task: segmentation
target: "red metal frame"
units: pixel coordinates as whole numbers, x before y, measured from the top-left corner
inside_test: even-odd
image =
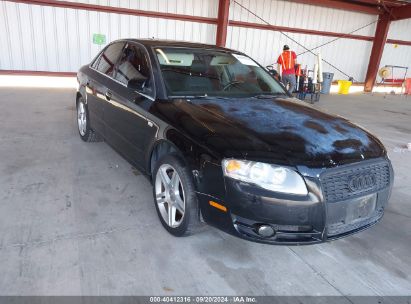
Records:
[[[230,20],[228,25],[232,26],[250,28],[265,30],[279,31],[311,35],[327,36],[334,37],[349,39],[368,41],[373,41],[375,37],[369,36],[357,35],[351,34],[347,34],[335,32],[321,31],[306,29],[285,27],[281,26],[270,25],[237,21]],[[400,45],[411,46],[411,41],[407,41],[395,39],[387,39],[387,43]]]
[[[411,46],[411,41],[407,41],[392,39],[387,39],[386,43],[393,44],[395,44],[407,46]]]
[[[67,77],[72,77],[76,76],[76,72],[62,72],[42,71],[20,70],[0,70],[0,75],[10,75],[39,76],[48,76]]]
[[[375,37],[350,34],[348,35],[341,33],[295,28],[238,21],[228,20],[229,6],[229,0],[220,0],[218,18],[214,18],[177,14],[130,9],[110,6],[104,6],[75,2],[51,0],[6,0],[12,2],[48,6],[61,7],[65,8],[87,10],[111,13],[159,18],[178,20],[202,23],[213,24],[217,24],[217,34],[216,39],[217,45],[224,46],[226,38],[228,25],[233,26],[259,29],[264,30],[282,31],[302,34],[326,36],[369,41],[373,41]],[[388,39],[387,43],[411,46],[411,41],[396,40]],[[323,2],[304,0],[291,0],[297,2],[318,5]],[[218,22],[220,18],[222,21]]]
[[[307,29],[295,28],[280,26],[270,25],[258,23],[252,23],[240,21],[236,21],[230,20],[229,24],[232,26],[250,28],[265,30],[279,31],[286,32],[303,34],[312,35],[327,36],[336,37],[359,40],[372,41],[374,38],[370,36],[357,35],[351,34],[338,33],[336,32],[320,31]]]
[[[202,23],[213,24],[217,24],[217,19],[213,18],[197,16],[169,13],[150,11],[131,9],[119,7],[107,6],[91,4],[75,2],[64,1],[50,0],[6,0],[12,2],[29,4],[47,6],[77,9],[92,11],[130,15],[149,17],[157,18],[170,19],[184,21],[188,21]]]
[[[370,6],[366,5],[356,4],[352,2],[335,0],[288,0],[293,2],[312,5],[331,8],[351,11],[369,14],[377,15],[381,13],[383,12],[376,6]]]
[[[354,1],[358,4],[363,4],[375,6],[380,6],[383,4],[384,6],[388,7],[392,7],[399,6],[403,5],[403,2],[398,0],[384,0],[382,4],[382,2],[381,0],[356,0]]]
[[[379,18],[375,34],[375,37],[372,49],[369,63],[366,76],[364,90],[366,92],[371,92],[374,86],[380,63],[384,48],[386,42],[390,24],[391,22],[390,15],[387,13],[379,16]]]
[[[399,7],[393,8],[390,12],[392,20],[401,20],[411,18],[411,4],[410,4]]]
[[[65,77],[74,77],[78,74],[77,73],[71,72],[58,72],[40,71],[36,71],[16,70],[0,70],[0,75],[12,75],[31,76],[46,76]]]
[[[217,23],[216,45],[219,46],[224,47],[226,43],[227,31],[229,15],[229,12],[230,0],[219,0],[218,16]]]
[[[389,7],[390,11],[383,14],[377,2],[375,6],[358,4],[336,0],[290,0],[290,1],[307,4],[371,14],[380,14],[379,20],[377,26],[375,37],[340,33],[287,27],[228,20],[230,0],[219,0],[218,18],[214,18],[159,12],[132,9],[75,2],[51,0],[6,0],[11,2],[76,9],[92,11],[158,18],[212,24],[217,25],[216,45],[221,46],[225,46],[227,34],[227,29],[228,25],[233,26],[294,33],[335,37],[368,41],[373,41],[373,45],[365,83],[365,91],[372,91],[375,81],[384,47],[385,43],[388,43],[411,46],[411,41],[407,41],[391,39],[386,40],[391,20],[399,20],[411,18],[411,4],[394,7]],[[2,70],[0,74],[17,74],[51,76],[74,76],[76,73],[60,72],[22,71],[16,71]]]

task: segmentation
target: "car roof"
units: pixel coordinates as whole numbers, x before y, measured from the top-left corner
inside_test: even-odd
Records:
[[[221,47],[219,47],[215,45],[199,43],[183,41],[169,40],[147,39],[136,39],[130,38],[128,39],[121,39],[119,40],[128,41],[132,41],[137,42],[147,47],[184,47],[191,48],[208,49],[224,51],[232,52],[237,53],[241,53],[238,51],[227,48]]]

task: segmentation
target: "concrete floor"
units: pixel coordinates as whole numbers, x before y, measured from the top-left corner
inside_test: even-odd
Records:
[[[2,88],[0,95],[0,295],[188,295],[411,295],[411,153],[403,149],[405,144],[411,141],[411,101],[395,95],[386,97],[365,95],[323,97],[318,106],[347,117],[360,124],[379,136],[386,146],[394,165],[396,176],[392,199],[382,222],[371,229],[351,237],[325,244],[298,247],[272,246],[244,241],[211,228],[200,234],[186,238],[174,238],[161,227],[153,203],[150,183],[105,143],[85,143],[80,140],[75,124],[74,89],[14,89]]]

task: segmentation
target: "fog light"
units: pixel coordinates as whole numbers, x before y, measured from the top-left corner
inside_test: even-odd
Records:
[[[257,229],[257,233],[262,237],[266,238],[268,237],[272,237],[275,233],[275,232],[274,228],[269,225],[260,225]]]

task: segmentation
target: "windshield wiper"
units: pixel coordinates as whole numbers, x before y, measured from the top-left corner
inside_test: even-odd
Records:
[[[287,97],[289,96],[285,93],[268,93],[264,94],[259,94],[251,97],[261,99],[275,98],[279,96],[287,96]]]
[[[183,98],[205,98],[210,97],[206,94],[202,95],[177,95],[167,96],[172,99]]]
[[[230,97],[224,96],[210,95],[212,96],[205,94],[203,95],[175,95],[167,96],[171,99],[185,98],[186,99],[204,99],[208,98],[213,99],[230,99],[234,97]]]
[[[206,78],[211,79],[220,80],[219,78],[211,75],[206,74],[196,73],[191,71],[174,69],[172,68],[162,68],[161,70],[162,72],[167,71],[165,72],[170,71],[175,73],[182,74],[188,76],[192,76]]]

